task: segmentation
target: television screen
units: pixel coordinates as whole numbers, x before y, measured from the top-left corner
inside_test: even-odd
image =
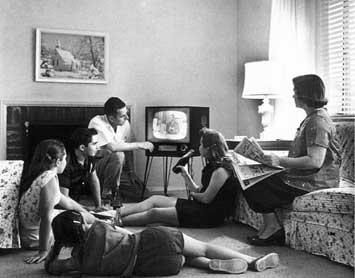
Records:
[[[148,110],[147,116],[148,116],[147,120],[148,128],[147,139],[152,142],[171,142],[188,143],[190,138],[189,121],[189,109],[183,108],[175,108],[172,107],[168,108],[163,108]]]

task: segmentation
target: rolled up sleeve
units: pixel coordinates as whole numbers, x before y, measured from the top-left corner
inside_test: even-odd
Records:
[[[109,128],[106,123],[97,118],[93,118],[89,123],[88,128],[93,128],[97,131],[98,135],[98,146],[100,147],[105,145],[109,143],[114,141],[114,133],[109,130]]]

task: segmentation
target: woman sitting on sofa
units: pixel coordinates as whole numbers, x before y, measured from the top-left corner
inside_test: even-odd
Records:
[[[174,226],[185,227],[203,228],[213,227],[222,224],[227,216],[231,216],[238,188],[237,179],[233,173],[233,165],[234,161],[232,157],[228,155],[228,147],[222,134],[214,130],[205,128],[201,130],[201,135],[199,151],[202,157],[206,159],[206,166],[202,169],[201,186],[197,185],[192,179],[185,167],[180,167],[182,176],[191,191],[192,200],[189,200],[180,198],[155,195],[137,204],[127,204],[123,206],[121,212],[123,224],[129,226],[135,226],[144,225],[152,223],[161,223]]]
[[[248,238],[249,243],[255,245],[280,245],[284,244],[284,231],[274,211],[276,209],[292,203],[295,197],[323,188],[334,187],[338,185],[339,179],[339,175],[340,157],[338,143],[335,138],[335,128],[324,106],[328,103],[325,97],[325,88],[321,78],[316,75],[310,74],[309,75],[299,76],[293,79],[294,89],[294,99],[296,107],[303,109],[306,113],[306,117],[302,122],[297,130],[295,138],[291,145],[288,157],[280,157],[274,154],[266,155],[265,159],[272,165],[285,167],[286,171],[272,176],[262,181],[243,192],[245,198],[251,208],[257,212],[262,213],[264,222],[262,227],[256,235]]]
[[[64,145],[60,141],[49,139],[41,142],[37,145],[31,162],[28,169],[24,174],[21,184],[21,194],[19,206],[20,238],[22,246],[28,249],[38,249],[38,253],[24,259],[25,263],[40,263],[46,258],[51,242],[51,221],[55,215],[62,211],[54,208],[58,203],[62,208],[76,210],[82,212],[85,217],[87,222],[92,222],[96,219],[91,215],[79,204],[70,198],[65,196],[60,192],[57,174],[62,173],[66,166],[66,151]]]

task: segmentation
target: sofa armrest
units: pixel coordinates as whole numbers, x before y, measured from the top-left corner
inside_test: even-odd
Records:
[[[19,191],[21,177],[22,173],[23,165],[23,161],[0,161],[0,248],[19,248],[20,246],[18,227],[18,213]]]

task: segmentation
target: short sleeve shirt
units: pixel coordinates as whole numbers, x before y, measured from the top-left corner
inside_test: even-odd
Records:
[[[80,164],[77,160],[74,154],[70,154],[68,157],[68,162],[66,167],[63,173],[58,175],[59,183],[61,187],[69,188],[69,196],[75,200],[78,200],[80,196],[84,192],[84,188],[88,182],[89,174],[93,172],[95,166],[93,163],[89,163],[88,160],[85,160],[84,165]]]
[[[339,144],[335,137],[336,131],[334,126],[328,114],[324,108],[320,108],[315,110],[312,114],[308,115],[297,130],[295,138],[290,148],[288,157],[301,157],[307,155],[307,148],[311,146],[318,146],[326,148],[326,155],[323,165],[318,169],[296,169],[292,168],[281,174],[280,175],[283,181],[287,184],[294,187],[308,191],[312,191],[322,188],[337,187],[339,180],[339,173],[340,161]]]
[[[116,143],[125,142],[130,142],[131,134],[131,129],[130,124],[127,120],[122,126],[117,126],[116,133],[113,128],[110,124],[108,120],[106,115],[98,115],[96,116],[90,120],[88,127],[90,128],[94,128],[98,133],[98,146],[100,147],[112,142],[118,142]]]

